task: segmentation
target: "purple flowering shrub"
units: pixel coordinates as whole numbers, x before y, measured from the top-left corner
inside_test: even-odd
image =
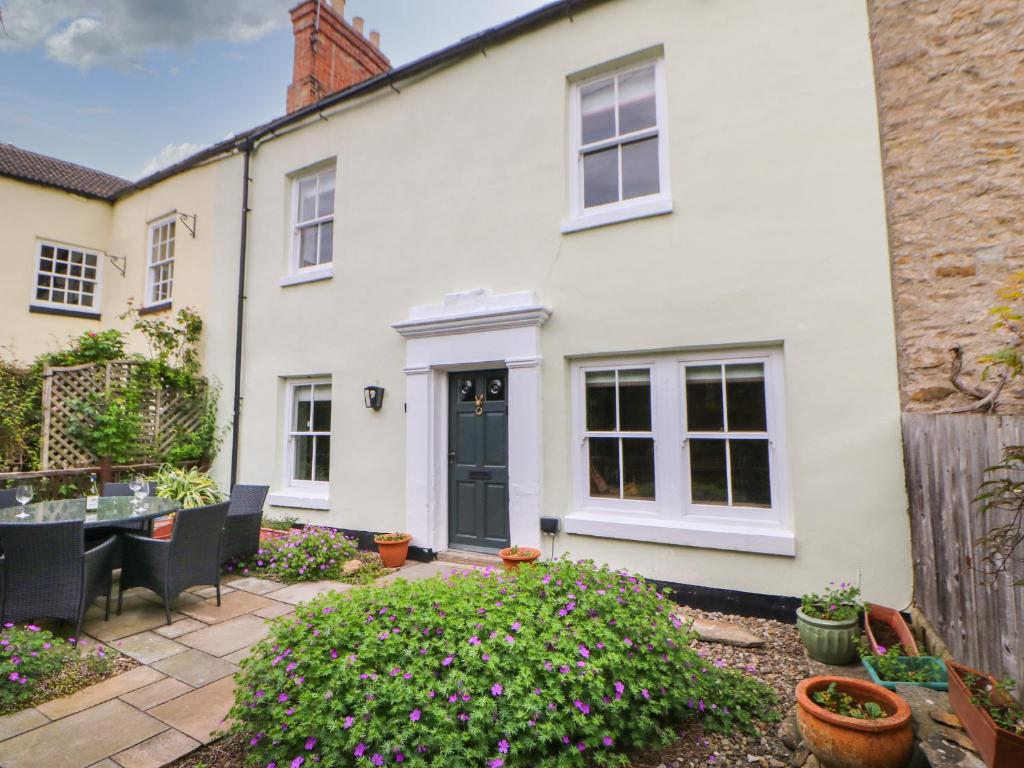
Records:
[[[822,594],[812,593],[803,595],[801,599],[801,610],[810,618],[837,621],[847,621],[857,618],[863,609],[860,589],[851,583],[843,582],[837,587],[833,580]]]
[[[689,648],[690,637],[665,595],[644,580],[585,562],[562,560],[507,571],[463,572],[427,580],[328,594],[300,607],[294,617],[277,620],[269,636],[242,665],[233,709],[234,730],[249,739],[249,764],[267,768],[326,766],[471,766],[504,767],[626,765],[628,751],[675,737],[674,727],[696,719],[712,732],[751,728],[754,718],[772,719],[773,694],[766,686],[738,671],[718,668]]]
[[[16,711],[26,706],[37,697],[40,687],[60,673],[70,660],[77,660],[78,652],[73,644],[31,624],[20,627],[7,622],[0,631],[0,715]],[[103,668],[95,670],[98,674],[104,672],[109,663],[106,658],[90,655],[80,663]]]
[[[309,526],[285,538],[264,540],[255,555],[228,566],[227,570],[249,575],[255,575],[290,583],[342,578],[342,567],[346,561],[356,558],[358,553],[355,541],[332,529]]]

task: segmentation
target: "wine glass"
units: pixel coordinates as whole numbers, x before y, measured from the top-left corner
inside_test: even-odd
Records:
[[[140,505],[148,494],[148,484],[141,475],[134,475],[130,480],[129,487],[133,492],[136,505]]]
[[[16,515],[16,517],[22,519],[30,517],[24,506],[33,498],[33,487],[30,485],[22,485],[17,487],[15,496],[17,501],[21,504],[21,512]]]

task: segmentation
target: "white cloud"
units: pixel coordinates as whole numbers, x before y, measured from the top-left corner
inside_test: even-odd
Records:
[[[261,38],[275,29],[289,24],[289,0],[243,0],[239,2],[223,0],[77,0],[5,0],[2,17],[9,35],[0,35],[0,51],[41,47],[50,59],[86,70],[100,65],[128,70],[143,68],[149,54],[155,51],[182,51],[201,41],[216,40],[234,43],[247,43]]]
[[[210,145],[189,143],[169,144],[165,146],[153,157],[146,162],[142,169],[134,178],[141,179],[162,169],[172,165],[205,148]]]

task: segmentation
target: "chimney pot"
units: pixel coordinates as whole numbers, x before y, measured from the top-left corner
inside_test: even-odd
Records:
[[[365,21],[362,17],[357,16],[353,18],[353,25],[356,31],[362,35],[363,33]]]
[[[327,0],[327,4],[331,6],[338,16],[344,18],[344,12],[346,0]]]
[[[381,41],[381,35],[379,31],[374,30],[370,32],[369,38],[370,42],[377,48],[380,49]]]

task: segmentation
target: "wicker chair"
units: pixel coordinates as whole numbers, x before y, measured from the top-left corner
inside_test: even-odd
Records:
[[[12,489],[0,489],[0,509],[14,507],[19,505],[16,496],[16,489],[10,488]]]
[[[253,554],[259,549],[260,528],[262,519],[263,506],[270,486],[244,485],[235,485],[231,492],[230,505],[225,532],[222,559],[225,561]]]
[[[90,604],[101,595],[107,598],[105,619],[109,618],[112,583],[111,557],[116,540],[112,536],[98,546],[88,550],[84,548],[83,520],[52,523],[34,523],[0,524],[0,544],[4,550],[3,577],[4,589],[0,604],[0,623],[43,618],[52,618],[76,622],[75,637],[80,636],[83,617]]]
[[[171,623],[170,604],[185,589],[198,585],[212,585],[216,587],[217,605],[221,605],[220,584],[220,569],[223,534],[229,503],[224,502],[208,506],[177,511],[172,535],[169,540],[159,540],[130,534],[123,537],[123,563],[119,585],[117,613],[121,613],[124,590],[133,587],[145,587],[163,596],[167,624]]]

